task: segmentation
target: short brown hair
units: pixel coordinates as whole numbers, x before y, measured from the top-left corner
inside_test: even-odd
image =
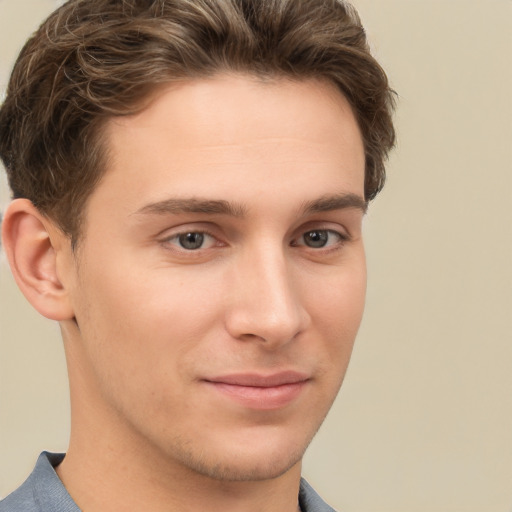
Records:
[[[209,76],[224,71],[242,72],[268,78],[288,77],[294,79],[320,78],[334,82],[352,105],[362,133],[366,157],[365,197],[368,202],[381,190],[385,179],[384,162],[396,139],[391,116],[395,98],[384,72],[370,53],[364,30],[353,7],[341,0],[70,0],[54,12],[26,43],[15,65],[0,114],[0,155],[6,168],[13,196],[30,199],[41,212],[53,219],[72,240],[77,240],[83,210],[87,199],[105,170],[106,153],[100,133],[108,118],[138,112],[150,92],[161,84]]]

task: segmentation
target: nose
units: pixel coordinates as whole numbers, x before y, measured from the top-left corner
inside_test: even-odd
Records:
[[[267,248],[258,254],[240,258],[234,268],[231,283],[230,303],[226,315],[226,327],[231,336],[240,340],[255,340],[261,342],[267,349],[273,349],[291,341],[307,328],[310,318],[301,298],[299,277],[290,264],[282,248],[271,250]]]

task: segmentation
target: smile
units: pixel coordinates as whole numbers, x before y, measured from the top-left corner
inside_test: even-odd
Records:
[[[297,372],[282,372],[267,376],[255,374],[238,374],[205,379],[204,382],[217,392],[229,399],[249,408],[259,410],[271,410],[283,408],[298,398],[309,382],[308,376]]]

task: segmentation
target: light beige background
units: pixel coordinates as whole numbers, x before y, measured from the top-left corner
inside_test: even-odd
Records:
[[[511,110],[512,0],[355,0],[375,50],[401,97],[398,115],[399,147],[390,161],[388,187],[372,206],[366,222],[369,280],[367,311],[343,390],[328,420],[306,455],[305,474],[327,500],[345,512],[512,512],[512,141]],[[0,256],[0,496],[6,494],[23,480],[41,449],[65,450],[69,427],[66,377],[58,327],[34,314],[12,282],[4,258]],[[0,90],[4,88],[14,57],[26,37],[56,4],[56,0],[0,0]],[[8,194],[5,181],[0,181],[2,205],[6,205]]]

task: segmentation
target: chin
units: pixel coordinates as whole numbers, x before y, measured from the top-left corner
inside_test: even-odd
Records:
[[[289,454],[285,460],[277,454],[270,457],[266,457],[264,461],[261,455],[254,457],[242,457],[238,454],[234,452],[226,455],[230,455],[229,460],[220,461],[196,460],[188,460],[188,464],[189,468],[202,475],[212,479],[227,482],[237,482],[260,481],[275,479],[286,473],[299,463],[303,456],[303,450],[299,453]]]
[[[217,448],[213,453],[208,450],[200,450],[199,445],[184,447],[182,444],[178,452],[172,455],[177,459],[181,465],[196,473],[215,480],[227,482],[237,482],[260,481],[278,478],[300,463],[311,438],[305,442],[298,442],[292,445],[289,440],[279,444],[275,443],[260,443],[256,442],[248,443],[242,446],[232,443],[225,446],[221,453]]]

